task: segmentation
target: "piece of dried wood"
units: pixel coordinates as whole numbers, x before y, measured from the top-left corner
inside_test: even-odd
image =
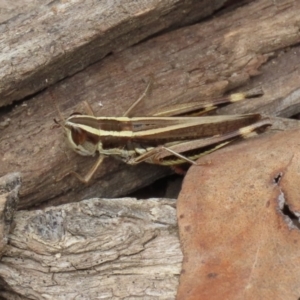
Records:
[[[232,300],[273,299],[298,299],[300,294],[300,270],[296,267],[300,261],[299,251],[300,237],[300,224],[299,220],[300,204],[299,200],[300,168],[299,141],[300,128],[261,136],[232,147],[225,148],[199,160],[202,164],[207,160],[212,163],[203,168],[192,167],[185,179],[181,193],[178,199],[177,210],[181,244],[184,255],[177,300],[208,300],[228,299]]]
[[[151,111],[158,111],[174,103],[194,101],[206,97],[214,97],[250,81],[251,77],[259,73],[259,68],[276,51],[298,43],[300,39],[299,28],[300,16],[297,12],[300,7],[300,3],[286,0],[275,6],[273,1],[260,0],[203,23],[180,29],[157,37],[106,58],[72,77],[61,82],[51,90],[65,117],[76,110],[76,105],[83,100],[88,100],[98,116],[121,116],[135,99],[143,93],[151,73],[155,75],[152,93],[146,101],[138,107],[136,115],[142,116]],[[1,133],[0,150],[2,157],[0,173],[5,174],[12,171],[21,171],[24,177],[22,190],[20,207],[29,207],[53,199],[52,204],[79,200],[83,198],[96,196],[115,197],[129,193],[164,175],[169,170],[150,166],[139,166],[131,167],[112,159],[105,159],[94,179],[89,186],[85,186],[71,176],[57,183],[54,180],[72,169],[84,175],[94,162],[93,158],[81,157],[65,147],[62,129],[53,128],[53,118],[59,118],[48,91],[46,91],[16,107],[10,112],[4,114],[3,118],[11,120]],[[293,65],[295,72],[285,73],[284,82],[291,82],[279,90],[268,86],[267,96],[228,107],[230,113],[235,113],[238,107],[242,107],[240,113],[256,111],[274,99],[285,97],[300,87],[299,80],[295,80],[300,67],[299,61],[295,59]],[[262,88],[269,78],[260,77]],[[278,116],[276,107],[270,112]],[[280,72],[276,80],[280,81]]]
[[[300,59],[300,47],[296,46],[279,51],[274,54],[269,63],[262,65],[260,69],[260,75],[253,78],[245,88],[249,88],[250,89],[258,86],[262,86],[264,91],[263,102],[259,98],[248,101],[244,101],[230,108],[224,107],[218,110],[218,114],[226,114],[230,112],[238,114],[247,111],[252,113],[257,112],[267,115],[286,117],[294,116],[300,112],[300,92],[299,77],[300,67],[299,63]]]
[[[15,227],[9,237],[9,244],[6,248],[0,264],[0,275],[11,289],[11,293],[14,292],[31,299],[72,299],[80,297],[86,299],[96,299],[100,298],[115,299],[122,299],[132,297],[138,297],[142,299],[175,299],[181,265],[182,254],[180,249],[176,216],[176,200],[162,199],[138,200],[130,198],[122,199],[92,199],[42,210],[28,211],[18,211],[15,216]]]
[[[95,1],[91,0],[59,1],[44,0],[43,3],[35,1],[35,8],[30,0],[28,4],[19,8],[18,14],[2,23],[1,29],[0,58],[0,106],[6,105],[33,94],[54,83],[81,70],[112,52],[117,52],[146,38],[170,27],[177,27],[194,22],[211,14],[222,6],[225,0],[210,1],[206,0],[179,1],[175,0],[168,1],[150,0],[126,1]]]

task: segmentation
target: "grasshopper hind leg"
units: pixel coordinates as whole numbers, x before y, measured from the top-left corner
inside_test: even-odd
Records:
[[[142,95],[131,105],[123,115],[123,117],[128,117],[129,115],[140,102],[146,97],[147,97],[151,89],[151,87],[153,83],[153,75],[151,75],[151,76],[148,83],[146,88]]]

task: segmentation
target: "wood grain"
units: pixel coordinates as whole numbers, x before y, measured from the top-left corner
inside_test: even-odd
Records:
[[[31,299],[72,299],[80,297],[84,299],[95,299],[99,298],[114,299],[121,299],[132,297],[143,299],[175,299],[182,258],[178,237],[178,232],[176,216],[175,200],[161,199],[138,200],[129,198],[123,199],[92,199],[43,210],[27,211],[18,211],[15,216],[15,227],[10,236],[9,244],[6,248],[0,264],[0,275],[11,288],[10,300],[14,292]],[[0,296],[7,296],[8,292],[0,291]]]
[[[101,59],[110,53],[120,51],[147,38],[161,31],[195,22],[210,15],[224,4],[225,0],[210,1],[206,0],[179,1],[173,0],[169,1],[147,0],[129,1],[125,0],[97,1],[90,0],[60,1],[42,0],[44,1],[28,1],[14,10],[10,5],[7,9],[7,13],[1,26],[0,61],[0,106],[11,104],[15,100],[19,100],[35,93],[54,83],[83,69]]]
[[[18,196],[19,190],[21,186],[21,181],[20,174],[16,173],[13,173],[0,177],[0,259],[8,242],[8,236],[13,220],[14,213],[17,207],[17,204],[19,200]]]

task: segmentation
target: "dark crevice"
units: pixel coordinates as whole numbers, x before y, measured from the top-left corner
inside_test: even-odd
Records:
[[[287,204],[284,204],[284,206],[282,210],[283,214],[284,214],[290,218],[290,219],[294,220],[298,220],[298,217],[292,212]]]
[[[297,215],[297,214],[292,211],[287,203],[284,203],[283,208],[281,210],[282,212],[286,217],[290,219],[294,226],[295,226],[300,229],[300,225],[298,216]]]
[[[299,229],[300,229],[300,220],[299,222],[300,213],[293,211],[286,201],[284,192],[283,191],[279,184],[283,176],[283,172],[279,172],[273,179],[274,183],[278,185],[280,190],[280,193],[278,197],[278,203],[280,211],[285,217],[285,222],[289,225],[290,229],[295,227]]]
[[[277,174],[274,178],[275,179],[273,179],[275,184],[278,184],[279,183],[281,179],[283,174],[281,172]]]
[[[227,0],[222,7],[215,11],[215,13],[217,16],[231,12],[235,10],[236,9],[249,4],[253,1],[250,0]]]
[[[127,195],[126,196],[130,197],[134,197],[139,199],[158,198],[164,197],[169,198],[177,198],[180,191],[183,178],[182,176],[175,174],[165,177],[159,179],[153,183],[134,192]]]
[[[46,87],[42,89],[31,94],[27,95],[21,99],[17,99],[11,102],[10,104],[0,107],[0,117],[5,115],[9,113],[14,109],[16,105],[20,106],[33,98],[48,88]]]
[[[218,9],[216,9],[212,10],[211,14],[208,15],[204,17],[202,16],[198,18],[193,19],[187,22],[184,21],[189,18],[192,12],[191,12],[183,17],[182,18],[181,22],[177,21],[179,22],[172,24],[168,27],[154,33],[140,40],[136,43],[131,45],[131,47],[137,45],[144,43],[147,41],[152,39],[158,37],[175,30],[186,27],[205,22],[211,20],[216,17],[227,13],[233,11],[233,10],[251,3],[252,0],[228,0]]]

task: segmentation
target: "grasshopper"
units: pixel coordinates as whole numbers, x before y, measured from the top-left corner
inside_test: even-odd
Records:
[[[70,174],[74,174],[81,182],[88,183],[106,156],[113,156],[119,158],[128,164],[133,165],[143,162],[160,165],[175,166],[187,163],[197,165],[195,160],[202,156],[217,150],[227,145],[239,137],[245,137],[251,133],[264,129],[272,123],[267,119],[263,119],[260,114],[254,114],[198,117],[192,116],[180,116],[185,113],[197,111],[201,113],[209,111],[222,104],[239,101],[251,97],[261,95],[261,91],[234,94],[204,103],[190,103],[183,105],[173,106],[171,110],[164,112],[152,117],[135,117],[129,118],[128,115],[147,94],[150,85],[149,83],[144,93],[127,111],[123,117],[96,117],[87,103],[85,104],[90,115],[83,115],[75,113],[65,120],[58,109],[67,140],[71,148],[80,155],[87,156],[93,156],[98,153],[99,157],[88,173],[84,177],[73,171],[64,175],[60,180]],[[166,115],[173,115],[172,117]]]

